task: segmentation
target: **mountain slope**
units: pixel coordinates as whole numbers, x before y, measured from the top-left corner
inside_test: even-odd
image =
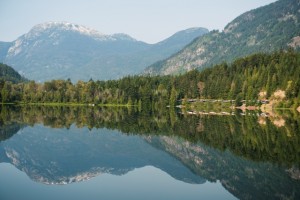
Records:
[[[1,80],[8,81],[12,81],[10,82],[16,83],[21,82],[26,80],[17,72],[11,67],[4,64],[0,63],[0,82]]]
[[[197,68],[201,69],[207,67],[223,62],[223,61],[230,62],[239,57],[241,57],[258,52],[271,52],[278,49],[291,47],[299,50],[300,42],[300,0],[280,0],[269,5],[252,10],[243,14],[228,24],[222,32],[213,31],[197,39],[181,51],[168,59],[156,63],[148,67],[144,73],[153,75],[158,74],[177,74]]]
[[[222,152],[205,145],[200,142],[194,144],[180,138],[172,136],[160,136],[156,137],[148,136],[147,141],[156,148],[169,153],[171,155],[181,161],[184,165],[189,167],[193,172],[211,182],[220,181],[223,186],[232,194],[239,199],[275,199],[279,197],[287,197],[291,199],[297,199],[300,195],[299,191],[300,185],[288,175],[289,170],[271,164],[267,162],[256,163],[238,156],[234,156],[229,150]]]
[[[171,55],[170,52],[177,52],[192,41],[194,39],[198,37],[203,35],[204,33],[208,33],[208,30],[204,28],[190,28],[176,33],[170,37],[158,43],[153,45],[148,51],[147,49],[147,53],[151,52],[157,55],[157,59],[167,58],[167,57]]]
[[[189,30],[176,35],[166,40],[166,44],[160,43],[152,45],[138,41],[125,34],[104,35],[95,30],[90,29],[79,25],[63,22],[50,22],[37,25],[26,34],[20,37],[12,43],[8,50],[4,48],[0,51],[7,52],[3,62],[12,66],[22,74],[31,79],[38,81],[44,81],[54,79],[64,79],[71,78],[72,81],[82,80],[97,79],[105,80],[110,79],[115,79],[123,76],[140,72],[148,65],[154,62],[165,58],[178,51],[196,37],[208,32],[206,29],[198,28]]]
[[[8,50],[12,44],[11,42],[0,42],[0,61],[4,60],[7,54]]]
[[[82,26],[66,23],[49,22],[35,26],[30,32],[17,39],[9,49],[4,62],[9,64],[21,73],[31,79],[42,81],[52,79],[64,79],[69,78],[76,79],[76,75],[81,74],[89,77],[85,79],[94,78],[90,76],[91,71],[87,69],[81,72],[79,70],[96,57],[98,57],[104,61],[102,62],[107,62],[106,58],[112,54],[116,55],[143,49],[146,44],[135,40],[131,38],[118,35],[114,35],[108,36]]]

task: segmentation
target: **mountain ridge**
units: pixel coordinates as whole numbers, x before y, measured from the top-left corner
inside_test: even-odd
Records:
[[[282,49],[290,48],[299,49],[300,12],[300,0],[280,0],[265,6],[251,10],[237,17],[225,27],[224,31],[220,32],[216,30],[210,32],[202,37],[196,39],[182,50],[166,59],[155,63],[147,67],[143,73],[153,75],[161,75],[178,74],[195,69],[201,69],[225,62],[231,62],[237,58],[260,52],[271,52]]]
[[[139,41],[124,33],[118,33],[110,35],[103,34],[98,31],[79,25],[66,22],[48,22],[34,26],[29,32],[8,44],[0,43],[4,47],[0,49],[0,61],[11,66],[24,76],[34,80],[43,82],[48,80],[57,79],[66,79],[70,78],[73,82],[80,80],[86,81],[90,79],[99,80],[117,79],[129,75],[140,73],[148,65],[157,61],[165,58],[178,51],[196,37],[201,36],[209,31],[204,28],[196,28],[190,29],[186,32],[182,31],[157,44],[149,44]]]

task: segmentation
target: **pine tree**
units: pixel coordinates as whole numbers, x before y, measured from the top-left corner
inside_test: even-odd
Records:
[[[177,96],[177,92],[175,88],[173,87],[172,86],[170,97],[170,107],[175,107],[176,105]]]

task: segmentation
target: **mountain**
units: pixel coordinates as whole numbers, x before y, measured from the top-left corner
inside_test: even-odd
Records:
[[[223,187],[239,199],[300,199],[299,138],[300,117],[296,113],[290,112],[277,116],[264,117],[249,113],[245,116],[239,114],[227,116],[213,115],[174,115],[168,112],[159,114],[154,112],[146,115],[133,110],[122,109],[87,107],[71,107],[19,106],[17,107],[3,107],[0,111],[0,162],[10,163],[20,170],[26,173],[32,180],[48,184],[63,184],[86,180],[104,173],[119,175],[125,174],[134,169],[151,165],[164,171],[176,179],[189,183],[200,184],[206,182],[220,182]],[[274,121],[284,121],[285,125],[279,127]]]
[[[206,181],[195,174],[188,168],[167,153],[152,147],[140,137],[123,135],[119,132],[106,129],[96,129],[90,130],[86,128],[79,129],[72,126],[68,129],[53,129],[38,125],[33,127],[25,127],[12,137],[4,141],[0,142],[0,162],[7,162],[12,164],[19,169],[23,171],[34,181],[46,184],[66,184],[90,179],[101,174],[107,173],[117,175],[122,175],[137,168],[151,165],[164,171],[176,179],[184,181],[188,183],[201,184]]]
[[[1,119],[2,121],[1,120],[0,137],[0,142],[6,140],[10,138],[19,131],[21,131],[19,130],[25,126],[26,125],[19,124],[21,123],[11,122],[7,124],[3,124],[3,119]]]
[[[195,28],[180,32],[162,42],[153,45],[138,41],[125,34],[120,34],[106,35],[92,29],[82,26],[65,22],[49,22],[34,26],[28,33],[20,37],[10,44],[9,48],[7,48],[9,44],[0,43],[0,60],[12,66],[23,75],[30,79],[38,81],[43,81],[55,79],[66,79],[70,78],[73,81],[81,80],[98,79],[102,80],[115,79],[126,75],[139,73],[152,63],[165,58],[178,51],[195,38],[209,31],[203,28]]]
[[[14,82],[12,83],[16,83],[21,82],[27,80],[24,78],[17,72],[11,67],[7,65],[0,63],[0,80],[9,81]]]
[[[202,177],[210,182],[215,182],[219,181],[229,192],[239,199],[280,199],[284,197],[288,199],[298,199],[300,195],[299,191],[300,187],[299,181],[292,179],[294,168],[287,169],[265,162],[256,163],[238,156],[234,156],[230,151],[226,150],[223,152],[205,145],[199,141],[196,145],[181,138],[174,136],[149,136],[147,139],[148,143],[154,147],[168,153],[190,169],[200,177]]]
[[[31,179],[37,182],[47,184],[68,184],[82,181],[106,174],[123,175],[135,169],[150,165],[160,169],[167,173],[175,179],[194,184],[201,184],[207,182],[220,182],[223,187],[239,199],[277,199],[277,197],[286,197],[286,199],[299,199],[300,193],[299,171],[297,166],[283,167],[265,161],[255,162],[242,156],[238,156],[232,153],[232,149],[227,146],[230,140],[224,140],[228,138],[239,138],[240,142],[233,144],[234,149],[242,154],[246,153],[245,148],[255,157],[259,157],[264,154],[254,155],[253,152],[258,153],[256,148],[251,148],[247,146],[264,144],[261,150],[265,152],[266,145],[273,149],[277,147],[286,149],[286,145],[279,147],[278,141],[274,141],[269,144],[265,141],[257,140],[253,143],[255,133],[245,139],[245,132],[237,130],[233,136],[227,133],[238,127],[242,129],[256,122],[256,117],[241,121],[248,124],[229,125],[228,121],[232,121],[232,116],[227,117],[221,116],[208,116],[200,119],[199,123],[202,123],[200,138],[211,140],[205,145],[202,141],[192,142],[175,135],[157,135],[151,134],[138,136],[133,134],[125,135],[116,130],[100,129],[76,128],[74,124],[68,129],[49,128],[40,124],[24,127],[18,130],[10,128],[11,136],[0,142],[0,163],[4,162],[9,163],[25,173]],[[269,135],[257,134],[269,141]],[[219,142],[222,150],[214,147]],[[274,152],[273,158],[278,156],[279,152]],[[287,136],[287,145],[291,139]],[[216,121],[214,124],[206,123]],[[275,133],[281,137],[284,135]],[[270,130],[271,135],[275,134]],[[229,126],[233,126],[230,131]]]
[[[7,54],[8,50],[12,44],[11,42],[0,42],[0,61],[4,60]]]
[[[170,74],[177,74],[188,71],[195,68],[202,69],[225,61],[230,62],[237,58],[259,52],[270,52],[281,49],[285,49],[290,47],[299,50],[300,48],[300,0],[280,0],[272,4],[249,11],[241,15],[228,24],[222,32],[217,31],[213,31],[195,40],[182,50],[176,54],[165,60],[156,63],[146,68],[144,73],[154,75],[159,74],[163,75]]]
[[[170,37],[158,43],[153,45],[150,49],[151,50],[147,50],[147,54],[151,53],[156,55],[156,59],[161,60],[162,57],[166,58],[171,55],[170,52],[177,52],[192,41],[194,39],[198,37],[203,35],[204,33],[208,33],[208,30],[204,28],[190,28],[176,33]]]

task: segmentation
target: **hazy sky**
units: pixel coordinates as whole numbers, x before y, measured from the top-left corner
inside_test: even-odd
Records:
[[[162,40],[181,30],[192,27],[204,27],[210,30],[217,29],[222,30],[227,23],[246,11],[274,2],[276,0],[0,0],[0,41],[12,41],[23,34],[27,33],[34,25],[49,21],[65,21],[82,25],[95,29],[105,34],[120,33],[126,33],[137,39],[150,43],[154,43]]]

